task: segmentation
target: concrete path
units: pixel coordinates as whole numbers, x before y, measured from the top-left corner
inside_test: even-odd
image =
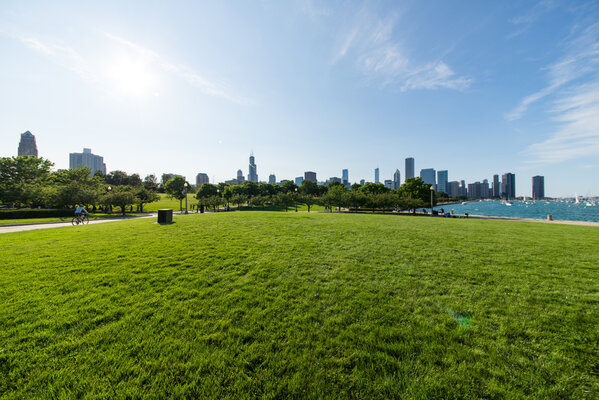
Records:
[[[33,224],[10,226],[0,226],[0,234],[5,233],[25,231],[40,229],[46,229],[64,227],[73,227],[72,223],[69,221],[67,222],[47,223]],[[122,221],[135,219],[142,218],[156,218],[157,214],[156,213],[141,217],[117,218],[106,219],[96,220],[90,220],[90,224],[94,224],[112,222]]]

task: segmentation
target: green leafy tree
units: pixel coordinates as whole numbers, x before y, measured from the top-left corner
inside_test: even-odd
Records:
[[[128,178],[129,178],[126,172],[118,170],[117,170],[109,172],[106,176],[106,180],[105,178],[106,183],[112,186],[116,186],[127,185],[128,183]]]
[[[50,179],[51,171],[53,163],[47,160],[33,156],[21,156],[17,157],[6,157],[0,158],[0,202],[14,204],[19,206],[24,205],[32,205],[40,200],[37,196],[41,187],[47,185]]]
[[[290,180],[285,180],[287,181],[283,181],[281,185],[281,189],[283,193],[291,193],[295,192],[298,187],[296,186],[294,182]]]
[[[303,180],[299,189],[299,192],[306,195],[318,196],[320,193],[317,183],[311,181],[305,180]]]
[[[258,195],[259,194],[258,189],[258,184],[255,182],[249,181],[245,181],[241,186],[244,194],[250,199],[254,196]]]
[[[327,199],[331,206],[337,207],[339,212],[341,212],[341,208],[346,206],[348,198],[347,197],[347,187],[335,181],[338,184],[330,186],[326,195]]]
[[[378,183],[367,183],[359,189],[362,193],[366,194],[370,194],[372,195],[386,193],[390,191],[391,190],[383,185],[384,184]]]
[[[158,181],[155,175],[151,174],[150,174],[145,177],[143,181],[143,185],[147,190],[152,191],[157,191],[159,187],[158,182]]]
[[[139,211],[143,213],[143,208],[144,204],[152,203],[160,200],[160,196],[155,191],[149,190],[143,186],[137,189],[136,196],[138,200]]]
[[[361,187],[361,185],[357,183],[355,183],[351,185],[351,189],[352,191],[356,191],[360,189]]]
[[[288,211],[288,207],[292,204],[293,204],[294,198],[294,193],[288,192],[289,193],[282,192],[277,194],[274,198],[276,204],[284,207],[286,212]]]
[[[182,176],[176,176],[168,181],[167,181],[164,188],[169,197],[174,198],[180,201],[180,211],[182,211],[182,203],[183,199],[185,199],[187,195],[187,191],[190,186]]]
[[[142,186],[142,181],[139,174],[135,173],[128,176],[126,181],[129,186],[136,187]]]
[[[428,205],[430,205],[431,189],[431,185],[424,183],[421,177],[407,178],[405,182],[398,190],[400,196],[402,196],[409,205],[406,207],[413,210],[415,214],[416,208],[424,208]],[[433,190],[433,205],[436,201],[436,197]]]
[[[136,196],[135,189],[129,186],[123,185],[114,187],[102,197],[102,204],[113,206],[120,207],[123,215],[127,214],[126,213],[126,208],[138,203],[139,200]]]
[[[311,207],[315,204],[317,204],[317,198],[311,195],[303,194],[299,194],[297,199],[300,204],[305,204],[307,207],[309,213],[311,209]]]
[[[212,197],[212,196],[216,196],[219,194],[218,190],[219,190],[217,186],[209,183],[205,183],[201,185],[196,194],[196,198],[198,199]]]

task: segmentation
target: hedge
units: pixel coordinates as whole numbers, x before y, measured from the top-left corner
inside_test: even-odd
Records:
[[[0,220],[17,219],[39,218],[62,217],[74,216],[74,209],[17,209],[15,210],[0,210]]]

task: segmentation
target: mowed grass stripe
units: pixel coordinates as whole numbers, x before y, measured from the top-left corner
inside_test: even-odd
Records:
[[[355,398],[424,397],[594,398],[598,392],[598,267],[599,229],[588,227],[490,221],[372,215],[239,212],[175,217],[176,224],[161,226],[149,219],[1,235],[2,271],[0,278],[0,393],[7,398],[87,397],[128,398],[154,397],[257,398]]]

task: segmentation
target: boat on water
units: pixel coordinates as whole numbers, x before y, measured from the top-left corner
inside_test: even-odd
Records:
[[[580,204],[580,200],[576,192],[575,193],[575,202],[573,203],[577,204]]]
[[[505,203],[504,201],[504,205],[508,206],[512,206],[512,202],[511,204],[509,201],[506,201]]]

